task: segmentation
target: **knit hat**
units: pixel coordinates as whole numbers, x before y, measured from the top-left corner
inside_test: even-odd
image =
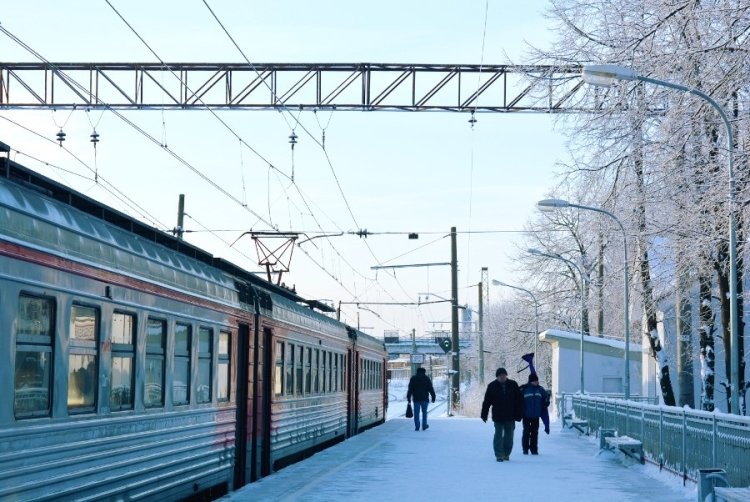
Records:
[[[426,374],[426,369],[422,367],[421,367],[417,369],[417,373]]]
[[[534,382],[534,381],[538,382],[539,380],[538,376],[534,373],[531,373],[528,378],[528,382]]]
[[[496,372],[496,377],[502,375],[500,374],[508,376],[508,374],[506,369],[501,367],[502,368],[498,368]]]

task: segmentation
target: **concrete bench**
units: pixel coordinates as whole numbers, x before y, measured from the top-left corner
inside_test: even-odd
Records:
[[[604,447],[611,450],[620,450],[626,455],[635,459],[640,463],[644,463],[645,462],[642,442],[628,436],[618,436],[608,435],[603,437]]]
[[[742,488],[720,487],[715,487],[714,492],[716,501],[721,502],[723,501],[728,502],[745,502],[750,501],[750,488],[746,487]]]

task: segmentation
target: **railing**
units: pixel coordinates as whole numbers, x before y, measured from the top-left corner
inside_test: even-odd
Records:
[[[610,398],[576,394],[562,394],[560,401],[560,410],[563,417],[573,411],[577,418],[587,420],[591,429],[607,428],[616,430],[618,435],[626,435],[642,441],[646,459],[681,474],[684,479],[696,480],[699,468],[720,468],[726,471],[729,482],[736,487],[750,485],[750,423],[750,417],[634,402]]]

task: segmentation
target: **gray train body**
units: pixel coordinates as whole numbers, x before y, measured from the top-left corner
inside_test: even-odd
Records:
[[[0,500],[150,500],[207,499],[248,483],[383,421],[387,402],[385,387],[385,353],[383,343],[313,310],[304,299],[20,166],[0,156],[0,396]]]

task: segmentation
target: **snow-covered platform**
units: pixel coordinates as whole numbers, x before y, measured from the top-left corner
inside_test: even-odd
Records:
[[[228,495],[224,500],[323,501],[419,501],[498,500],[526,502],[599,501],[637,501],[658,500],[662,502],[692,501],[696,498],[694,486],[682,487],[681,480],[665,472],[660,474],[656,466],[624,463],[612,452],[599,453],[598,444],[591,438],[583,437],[554,423],[551,434],[540,436],[540,456],[523,455],[520,446],[520,423],[516,430],[514,449],[509,462],[496,463],[492,449],[493,426],[476,418],[430,418],[430,430],[415,432],[411,419],[397,418]]]

